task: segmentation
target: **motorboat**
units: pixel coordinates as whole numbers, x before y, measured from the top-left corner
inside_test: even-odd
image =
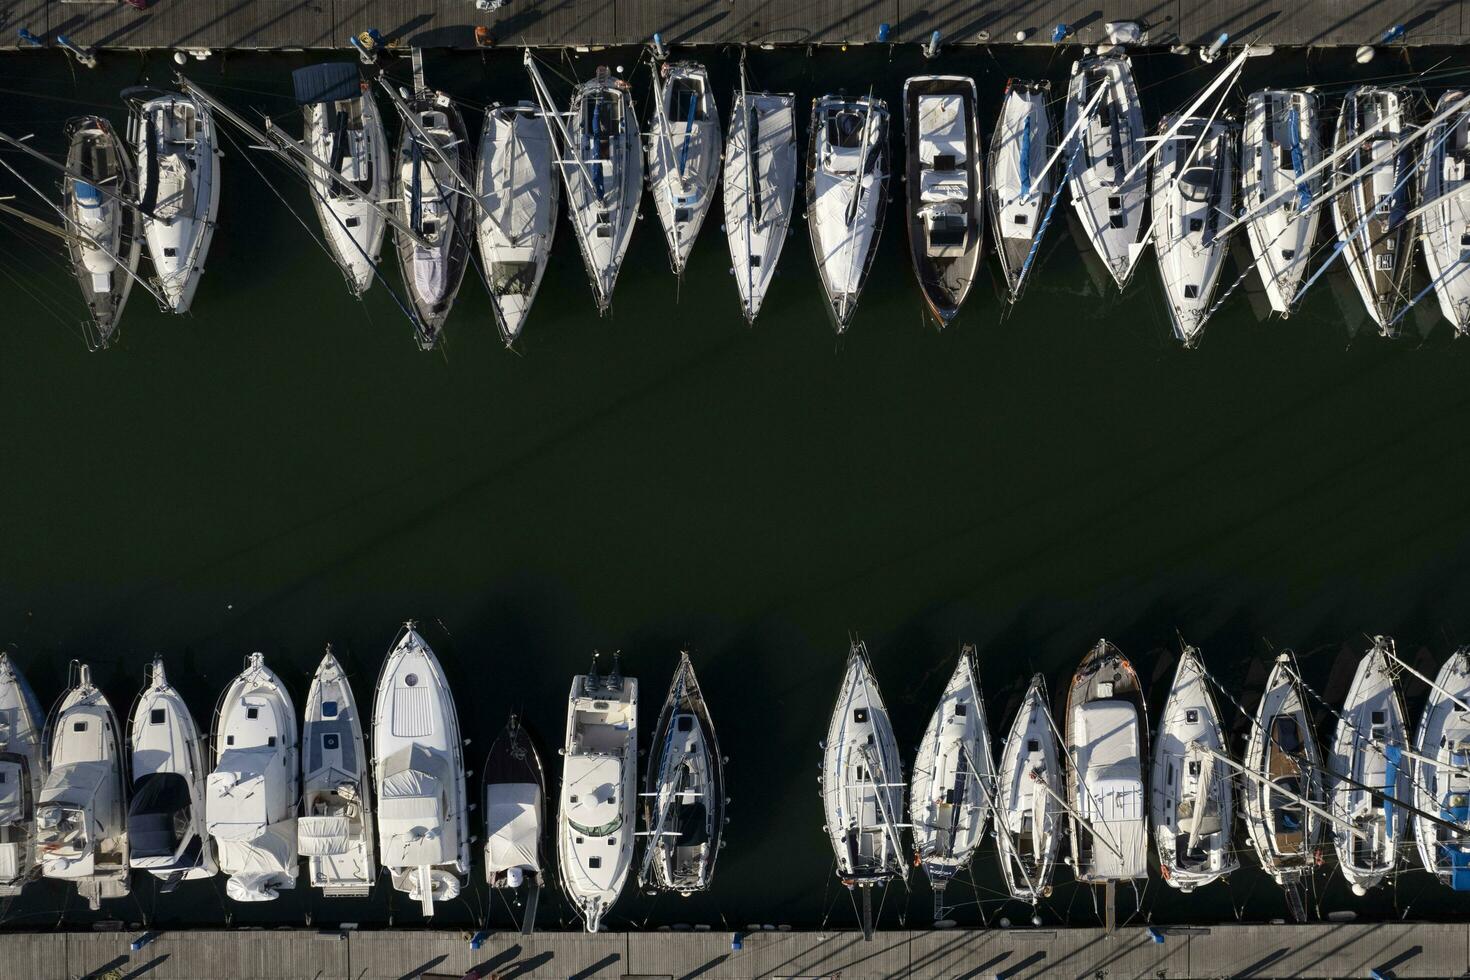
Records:
[[[863,895],[863,935],[872,936],[871,891],[896,879],[907,881],[908,861],[900,834],[904,789],[900,758],[889,715],[874,678],[864,643],[853,641],[823,748],[820,784],[825,824],[836,858],[836,874],[845,886]]]
[[[794,103],[793,95],[747,91],[743,88],[735,94],[724,153],[723,191],[724,225],[743,317],[752,326],[775,274],[783,246],[788,235],[798,175]]]
[[[850,323],[866,278],[875,257],[886,211],[889,173],[888,114],[886,103],[870,96],[857,99],[828,95],[813,101],[806,185],[806,216],[814,255],[837,334],[844,334]]]
[[[484,276],[502,341],[510,348],[518,341],[540,286],[554,238],[561,188],[554,170],[557,151],[549,130],[535,104],[523,102],[515,105],[495,104],[486,109],[480,140],[475,182],[478,204],[476,230]]]
[[[663,229],[674,273],[681,279],[688,257],[714,196],[720,171],[722,140],[718,113],[705,66],[691,62],[664,62],[656,69],[654,84],[654,113],[649,126],[647,153],[647,179],[658,216]]]
[[[1340,870],[1356,895],[1362,896],[1382,882],[1398,865],[1400,839],[1405,829],[1412,767],[1402,753],[1407,747],[1405,713],[1394,664],[1392,639],[1379,636],[1358,664],[1326,761],[1333,783],[1330,808],[1333,818],[1333,834]]]
[[[507,893],[524,892],[521,933],[530,934],[534,927],[540,892],[545,877],[542,844],[546,829],[546,788],[544,772],[535,744],[518,716],[512,713],[505,728],[492,744],[484,767],[486,838],[484,850],[486,879],[491,888]]]
[[[1444,663],[1430,688],[1417,733],[1411,778],[1416,812],[1412,826],[1424,869],[1458,893],[1470,890],[1470,822],[1470,650],[1460,648]],[[1438,817],[1438,821],[1427,820],[1426,815]]]
[[[616,663],[608,675],[597,674],[595,661],[591,672],[574,677],[569,697],[557,831],[557,852],[561,884],[573,909],[582,919],[587,932],[596,933],[621,892],[633,863],[635,804],[637,798],[638,684],[635,678],[625,678]]]
[[[1036,673],[1002,747],[995,797],[995,822],[998,857],[1010,897],[1036,905],[1051,893],[1051,884],[1063,829],[1063,770],[1044,677]]]
[[[1352,279],[1381,335],[1396,336],[1398,316],[1409,301],[1414,223],[1409,210],[1413,170],[1416,163],[1405,135],[1409,95],[1405,90],[1367,86],[1351,89],[1342,102],[1335,135],[1335,148],[1343,148],[1372,129],[1374,134],[1338,160],[1335,167],[1337,190],[1330,202],[1337,238]]]
[[[373,772],[378,794],[377,809],[380,861],[390,874],[393,887],[419,903],[424,916],[433,916],[435,904],[457,898],[471,870],[466,775],[460,726],[455,705],[440,662],[411,622],[399,634],[385,662],[376,687],[372,727]]]
[[[69,233],[66,239],[71,264],[90,314],[89,345],[94,349],[106,348],[111,341],[137,275],[141,246],[132,166],[127,150],[108,120],[99,116],[81,116],[68,120],[64,129],[68,145],[62,203]]]
[[[1126,285],[1147,242],[1145,219],[1147,196],[1145,168],[1137,166],[1143,156],[1144,122],[1129,58],[1117,49],[1104,54],[1084,58],[1073,64],[1065,112],[1065,132],[1077,134],[1064,152],[1072,203],[1085,236],[1120,289]]]
[[[687,651],[682,654],[654,731],[642,798],[643,821],[648,838],[638,880],[642,888],[676,892],[685,897],[709,889],[723,840],[725,810],[724,763],[710,715]]]
[[[102,900],[124,898],[130,893],[127,783],[121,730],[110,702],[93,682],[89,665],[73,661],[69,688],[48,719],[44,749],[49,768],[36,807],[36,840],[43,877],[72,882],[91,910],[99,910]]]
[[[1203,746],[1219,754],[1227,753],[1227,736],[1198,649],[1184,645],[1158,728],[1150,784],[1150,817],[1162,877],[1168,885],[1186,893],[1210,883],[1240,867],[1231,844],[1235,813],[1234,772],[1212,756],[1189,749]]]
[[[162,657],[155,657],[149,671],[147,686],[133,706],[128,733],[132,781],[127,823],[131,868],[148,872],[162,881],[161,892],[171,892],[182,881],[213,878],[218,869],[205,818],[206,780],[209,772],[204,739],[182,696],[168,681]]]
[[[927,308],[942,328],[952,322],[973,285],[984,249],[984,205],[986,188],[983,157],[978,127],[976,86],[972,78],[959,76],[914,76],[904,83],[907,217],[911,259]]]
[[[1470,193],[1470,105],[1465,91],[1454,90],[1443,93],[1436,105],[1434,117],[1447,116],[1426,132],[1420,168],[1420,213],[1418,218],[1419,238],[1429,275],[1443,314],[1459,336],[1470,334]]]
[[[45,716],[28,682],[6,653],[0,651],[0,897],[18,896],[26,884],[40,873],[40,860],[36,843],[36,809],[48,772],[48,756],[43,750]]]
[[[1150,177],[1153,241],[1174,334],[1188,348],[1197,347],[1214,303],[1214,295],[1227,253],[1228,238],[1218,232],[1234,213],[1236,142],[1235,125],[1225,120],[1194,117],[1181,120],[1172,114],[1165,116],[1160,125],[1161,144]]]
[[[909,794],[909,814],[917,862],[923,869],[938,900],[948,882],[968,866],[988,827],[996,776],[983,695],[976,670],[974,645],[963,646],[957,663],[916,751]]]
[[[1289,315],[1304,277],[1318,233],[1324,180],[1322,171],[1316,169],[1323,159],[1318,96],[1302,90],[1266,89],[1249,95],[1244,120],[1240,169],[1241,202],[1248,217],[1245,224],[1256,268],[1272,310],[1284,316]]]
[[[363,726],[349,680],[338,661],[329,648],[316,669],[307,696],[302,733],[302,810],[297,825],[298,852],[308,860],[308,882],[329,897],[366,897],[378,876],[374,850],[372,798]]]
[[[1033,254],[1038,248],[1054,190],[1054,168],[1050,158],[1055,137],[1049,104],[1050,82],[1010,79],[1007,84],[1003,103],[992,137],[989,153],[989,211],[997,253],[1012,304],[1020,298],[1026,279],[1035,263]]]
[[[157,290],[172,313],[188,313],[204,268],[217,219],[220,193],[220,163],[222,156],[211,111],[203,102],[184,94],[134,87],[122,92],[131,109],[127,136],[136,157],[142,232],[156,275]]]
[[[220,871],[227,875],[226,895],[235,901],[249,903],[275,900],[281,891],[295,888],[298,872],[297,817],[300,798],[299,732],[294,703],[278,676],[265,664],[263,653],[249,654],[245,667],[226,689],[216,708],[213,731],[214,769],[206,779],[205,813],[209,835],[213,839]]]

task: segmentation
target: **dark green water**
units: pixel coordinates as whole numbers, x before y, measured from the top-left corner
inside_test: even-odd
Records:
[[[519,357],[501,349],[481,285],[468,276],[440,354],[424,355],[380,288],[361,303],[232,147],[227,150],[220,226],[191,318],[165,316],[134,295],[115,350],[86,352],[75,289],[53,245],[9,225],[0,234],[0,633],[47,705],[60,695],[70,658],[91,661],[120,713],[127,712],[151,655],[161,651],[202,725],[247,651],[262,649],[300,697],[327,641],[344,658],[364,703],[400,621],[418,618],[453,681],[475,769],[510,709],[522,709],[546,746],[560,743],[567,686],[594,649],[622,651],[651,723],[682,644],[691,646],[730,764],[731,825],[712,896],[686,901],[623,896],[613,925],[679,922],[853,925],[853,911],[834,879],[816,791],[818,751],[852,630],[865,636],[908,757],[964,641],[978,643],[994,735],[999,739],[1035,669],[1057,690],[1094,639],[1105,634],[1141,663],[1155,712],[1161,707],[1180,630],[1251,707],[1275,648],[1296,647],[1309,680],[1339,703],[1367,632],[1388,632],[1427,671],[1470,635],[1470,455],[1470,351],[1424,302],[1408,341],[1353,335],[1365,319],[1343,276],[1326,276],[1291,321],[1263,320],[1245,288],[1214,318],[1199,352],[1172,344],[1151,256],[1126,294],[1101,289],[1060,213],[1025,301],[1004,321],[994,289],[982,285],[946,334],[924,324],[896,205],[851,335],[835,343],[800,222],[755,330],[741,323],[716,210],[677,290],[650,207],[633,240],[610,319],[599,320],[565,221]],[[111,55],[91,74],[44,55],[0,59],[0,127],[59,152],[62,119],[90,107],[123,122],[115,92],[143,77],[167,81],[166,58]],[[263,907],[227,904],[221,881],[160,897],[144,878],[106,915],[154,923],[420,921],[416,908],[383,885],[371,902],[328,902],[304,888]],[[752,83],[798,92],[802,124],[811,95],[870,85],[896,108],[903,77],[926,69],[916,52],[758,53]],[[1284,915],[1275,887],[1252,870],[1180,901],[1156,880],[1142,902],[1157,922]],[[225,100],[290,116],[289,75],[302,56],[231,56],[188,69]],[[530,94],[516,52],[429,59],[430,79],[474,104]],[[1418,871],[1361,901],[1324,879],[1323,907],[1374,916],[1451,917],[1465,905]],[[946,53],[932,69],[977,76],[987,137],[1007,74],[1050,76],[1060,94],[1070,57]],[[1439,54],[1363,68],[1289,53],[1251,67],[1244,84],[1330,82],[1430,68]],[[1138,56],[1149,120],[1183,104],[1208,75],[1185,58]],[[12,927],[86,921],[86,908],[65,888],[43,881],[2,911]],[[927,885],[891,889],[882,922],[929,921]],[[1062,884],[1043,915],[1095,923],[1090,897]],[[440,924],[482,922],[490,903],[479,879]],[[976,860],[977,892],[994,918],[1000,881],[989,844]],[[735,82],[733,53],[704,52],[722,94]],[[598,58],[583,56],[561,68],[589,75]],[[310,223],[304,191],[282,185]],[[1408,686],[1415,724],[1424,691]],[[631,68],[635,52],[601,55]]]

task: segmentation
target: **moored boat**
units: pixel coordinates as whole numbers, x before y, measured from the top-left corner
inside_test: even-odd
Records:
[[[7,653],[0,652],[0,897],[19,895],[27,882],[38,876],[40,867],[36,841],[36,809],[49,767],[43,744],[45,717],[28,682]]]
[[[1051,893],[1053,873],[1063,831],[1063,769],[1056,741],[1056,731],[1042,674],[1034,675],[1021,706],[1005,740],[1000,757],[995,804],[997,848],[1003,875],[1011,897],[1036,905]]]
[[[1418,218],[1419,239],[1431,281],[1444,316],[1453,326],[1457,335],[1470,334],[1470,192],[1470,104],[1465,104],[1467,92],[1452,89],[1440,97],[1435,108],[1435,117],[1448,113],[1448,117],[1430,128],[1425,135],[1419,171],[1420,214]]]
[[[1307,91],[1266,89],[1249,95],[1244,120],[1240,171],[1242,206],[1250,216],[1245,225],[1258,273],[1272,310],[1284,316],[1289,314],[1307,268],[1318,230],[1324,181],[1322,171],[1313,171],[1323,159],[1318,96]]]
[[[137,274],[142,241],[132,167],[127,150],[108,121],[100,116],[83,116],[69,119],[64,130],[68,142],[67,173],[62,185],[62,202],[70,234],[66,238],[72,267],[90,314],[91,330],[88,339],[93,350],[107,347],[112,339]]]
[[[798,174],[794,103],[793,95],[746,91],[743,87],[734,97],[724,154],[723,191],[724,225],[743,316],[749,326],[754,324],[776,270],[782,248],[788,235]]]
[[[1413,829],[1421,861],[1426,871],[1457,892],[1470,891],[1470,823],[1470,650],[1460,648],[1445,662],[1431,685],[1416,737],[1412,781],[1416,813],[1413,819]],[[1427,818],[1424,814],[1440,818],[1438,823]]]
[[[546,828],[546,791],[544,771],[536,746],[517,715],[512,714],[505,728],[492,744],[484,768],[486,839],[484,849],[486,879],[491,888],[512,892],[524,889],[521,934],[532,934],[544,877],[542,843]]]
[[[377,876],[373,836],[373,808],[363,726],[348,677],[329,648],[315,671],[307,696],[302,733],[302,813],[297,825],[299,853],[308,859],[308,882],[329,897],[367,897]]]
[[[718,113],[705,67],[695,62],[663,62],[654,73],[654,113],[649,125],[647,179],[668,248],[673,272],[681,278],[690,252],[713,199],[721,165],[721,134]]]
[[[989,153],[989,210],[997,254],[1012,303],[1018,300],[1035,261],[1033,257],[1054,190],[1054,177],[1050,159],[1054,137],[1049,106],[1050,82],[1009,79],[1004,99],[991,141]]]
[[[807,165],[806,215],[813,251],[836,332],[840,335],[848,328],[876,253],[886,209],[889,171],[887,104],[870,96],[856,100],[828,94],[813,102]]]

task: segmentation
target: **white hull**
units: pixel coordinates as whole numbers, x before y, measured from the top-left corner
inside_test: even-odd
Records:
[[[1174,334],[1188,349],[1197,346],[1210,313],[1229,241],[1215,234],[1234,214],[1235,176],[1233,170],[1236,157],[1234,124],[1197,117],[1186,120],[1161,147],[1152,167],[1151,181],[1152,235]],[[1171,114],[1160,121],[1160,136],[1172,129],[1177,117]]]
[[[1243,798],[1248,834],[1263,869],[1284,887],[1294,889],[1311,878],[1315,867],[1314,857],[1324,822],[1296,801],[1260,782],[1262,778],[1320,806],[1326,799],[1322,783],[1320,750],[1295,672],[1295,662],[1289,653],[1281,653],[1268,679],[1248,740],[1242,765],[1260,778],[1247,782]]]
[[[205,783],[208,773],[204,740],[185,702],[166,678],[161,657],[155,659],[150,671],[150,683],[136,703],[130,719],[129,740],[132,775],[132,804],[129,812],[130,864],[133,869],[148,871],[160,879],[191,880],[212,878],[218,871],[205,820]],[[176,825],[182,821],[188,829],[181,834]]]
[[[682,277],[688,257],[715,194],[721,163],[721,131],[717,109],[703,65],[681,62],[661,65],[662,85],[655,88],[662,96],[662,108],[656,107],[649,125],[647,179],[666,241],[674,274]]]
[[[1085,236],[1118,286],[1125,287],[1145,246],[1146,168],[1139,168],[1125,183],[1124,178],[1144,154],[1144,124],[1129,59],[1124,55],[1115,53],[1074,62],[1068,94],[1063,132],[1071,133],[1082,111],[1092,99],[1097,86],[1106,86],[1106,91],[1069,149],[1063,152],[1064,161],[1071,157],[1069,184],[1072,202]]]
[[[1307,271],[1322,212],[1318,205],[1324,190],[1321,172],[1299,184],[1297,176],[1317,166],[1323,159],[1317,95],[1307,92],[1287,90],[1264,90],[1250,94],[1245,117],[1241,161],[1241,191],[1243,208],[1255,214],[1245,225],[1259,276],[1272,309],[1285,317],[1292,311],[1292,304]],[[1285,188],[1294,186],[1298,190],[1277,197]],[[1270,198],[1277,198],[1263,209],[1258,207]]]
[[[44,717],[30,686],[6,653],[0,652],[0,771],[5,777],[0,789],[0,896],[19,895],[27,882],[39,874],[39,859],[35,839],[35,811],[49,768],[46,755],[42,749]]]
[[[888,113],[884,102],[871,98],[847,100],[837,96],[826,96],[814,101],[807,169],[806,215],[813,252],[837,334],[847,330],[878,247],[886,207],[889,170]]]
[[[615,284],[638,216],[644,176],[642,144],[628,84],[610,77],[605,68],[599,68],[598,76],[580,86],[571,104],[570,146],[563,148],[562,176],[567,194],[568,211],[580,246],[599,312],[605,314],[610,308]]]
[[[722,187],[726,235],[742,311],[748,324],[754,323],[776,270],[781,251],[788,234],[798,174],[793,96],[736,92],[725,151]]]
[[[328,651],[315,672],[306,700],[302,744],[303,793],[302,816],[298,823],[298,849],[308,860],[308,882],[328,896],[356,897],[368,895],[377,875],[374,853],[372,798],[362,722],[348,679],[335,657]]]
[[[654,732],[654,752],[650,751],[644,789],[644,826],[649,835],[640,876],[640,886],[676,892],[686,897],[709,888],[723,839],[725,796],[723,762],[713,726],[688,654],[683,654]]]
[[[364,89],[359,99],[303,106],[305,147],[315,161],[307,165],[313,203],[329,249],[343,272],[353,293],[360,295],[372,286],[387,227],[382,211],[391,195],[392,160],[382,117],[370,87]],[[365,201],[342,188],[340,181],[332,177],[328,167],[340,156],[341,162],[336,172],[369,199]]]
[[[1034,677],[1002,748],[996,797],[996,841],[1002,871],[1011,897],[1034,904],[1051,893],[1051,882],[1062,831],[1063,773],[1043,677],[1039,674]]]
[[[1470,713],[1463,708],[1470,705],[1470,653],[1463,648],[1455,652],[1439,671],[1422,714],[1415,744],[1417,754],[1436,761],[1413,760],[1414,807],[1463,827],[1470,816]],[[1423,868],[1456,891],[1470,890],[1470,834],[1453,832],[1415,814],[1412,827]]]
[[[137,276],[141,247],[137,212],[121,202],[136,196],[132,162],[128,158],[129,148],[119,140],[110,123],[97,115],[69,119],[66,129],[68,140],[67,169],[76,176],[63,179],[62,207],[71,236],[67,242],[74,273],[91,316],[93,330],[88,339],[94,350],[109,345]]]
[[[1008,87],[992,138],[990,150],[990,211],[997,252],[1012,303],[1018,299],[1036,260],[1027,265],[1053,193],[1053,171],[1047,165],[1057,135],[1052,132],[1051,116],[1047,103],[1051,91],[1045,83],[1018,83],[1013,81]]]
[[[1470,109],[1464,109],[1428,131],[1424,139],[1420,172],[1420,203],[1428,208],[1419,218],[1419,240],[1442,313],[1460,336],[1470,333],[1470,243],[1470,158]],[[1465,98],[1465,92],[1453,90],[1443,94],[1436,105],[1436,116]]]

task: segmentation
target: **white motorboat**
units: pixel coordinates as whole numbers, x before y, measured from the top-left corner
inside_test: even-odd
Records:
[[[156,275],[158,290],[173,313],[188,313],[204,268],[218,213],[220,190],[220,162],[222,157],[211,112],[203,103],[182,93],[133,88],[122,93],[131,108],[128,137],[136,155],[142,231]]]
[[[592,673],[575,676],[569,696],[557,833],[558,866],[563,890],[589,933],[596,932],[623,889],[633,861],[635,805],[637,796],[638,686],[636,679],[623,677],[616,663],[610,675]]]
[[[1150,177],[1153,241],[1175,336],[1189,349],[1197,346],[1210,313],[1227,250],[1228,238],[1216,233],[1234,214],[1236,148],[1234,124],[1195,116],[1181,121],[1171,113],[1159,124],[1162,141]]]
[[[721,132],[718,113],[705,67],[693,62],[664,62],[654,74],[654,113],[649,125],[647,179],[664,233],[674,274],[681,278],[690,252],[713,199],[721,165]]]
[[[1228,752],[1225,729],[1197,648],[1185,645],[1158,726],[1154,747],[1150,816],[1162,876],[1167,884],[1186,893],[1208,884],[1240,867],[1231,843],[1235,812],[1234,773],[1225,765],[1216,764],[1215,757],[1189,752],[1192,746],[1201,745],[1222,754]]]
[[[643,819],[648,839],[639,877],[640,887],[676,892],[685,897],[709,889],[723,840],[725,817],[724,763],[713,724],[687,652],[682,655],[654,731],[643,793]]]
[[[1444,663],[1433,683],[1420,721],[1415,746],[1418,757],[1414,760],[1411,779],[1416,810],[1441,818],[1438,824],[1416,813],[1412,824],[1423,868],[1457,892],[1470,891],[1470,832],[1463,828],[1470,827],[1470,650],[1460,648]]]
[[[915,76],[904,83],[904,116],[907,170],[906,190],[909,243],[912,263],[927,307],[942,328],[952,322],[973,285],[984,250],[984,206],[986,185],[976,106],[978,101],[974,80],[964,76]]]
[[[813,101],[806,183],[806,216],[814,254],[837,334],[843,334],[849,326],[862,289],[876,253],[886,209],[889,172],[888,113],[885,102],[871,97],[852,99],[829,95]]]
[[[511,892],[524,891],[521,932],[528,935],[533,932],[544,874],[542,843],[545,832],[546,789],[544,771],[535,744],[517,716],[512,714],[505,728],[492,744],[484,768],[486,839],[484,850],[486,882],[493,888]]]
[[[555,233],[561,188],[554,170],[557,151],[548,128],[534,104],[524,102],[516,105],[492,104],[486,111],[479,144],[475,185],[478,200],[476,230],[484,276],[502,341],[510,348],[519,339],[542,280]]]
[[[127,783],[121,730],[111,705],[92,680],[90,666],[73,661],[71,686],[48,718],[44,750],[50,766],[36,806],[37,842],[44,877],[72,882],[93,911],[99,909],[102,900],[126,897],[130,893]]]
[[[1407,746],[1405,712],[1392,661],[1392,639],[1375,637],[1373,646],[1360,661],[1342,711],[1326,763],[1333,782],[1330,809],[1333,816],[1333,836],[1341,872],[1356,896],[1364,895],[1394,871],[1399,859],[1399,843],[1406,824],[1412,768],[1402,754]]]
[[[1050,82],[1010,79],[1007,84],[1003,105],[992,136],[989,153],[989,209],[996,249],[1012,303],[1019,299],[1035,261],[1033,257],[1054,190],[1050,157],[1055,139],[1049,103]]]
[[[1319,99],[1314,93],[1298,90],[1260,90],[1249,95],[1244,122],[1240,170],[1242,205],[1251,216],[1245,225],[1258,273],[1272,309],[1283,316],[1288,315],[1306,272],[1320,224],[1323,172],[1311,172],[1324,159],[1319,120]],[[1294,193],[1282,193],[1293,186]]]
[[[70,118],[65,127],[68,149],[62,199],[69,232],[67,239],[69,257],[91,319],[89,343],[96,350],[109,345],[135,280],[141,249],[133,172],[127,150],[108,121],[98,115]]]
[[[1011,897],[1035,905],[1051,893],[1051,882],[1063,829],[1063,770],[1043,675],[1034,675],[1001,751],[996,798],[996,841],[1002,871]]]
[[[1441,96],[1436,104],[1435,117],[1448,113],[1448,118],[1427,130],[1421,156],[1419,197],[1420,201],[1419,236],[1428,271],[1444,316],[1461,336],[1470,334],[1470,105],[1462,105],[1468,93],[1452,89]]]
[[[349,680],[329,648],[315,672],[307,697],[302,734],[302,814],[296,827],[299,853],[308,858],[308,881],[329,897],[367,897],[377,877],[373,835],[373,815],[368,760],[365,749],[363,726]]]
[[[1146,244],[1145,214],[1147,195],[1145,168],[1135,166],[1143,156],[1144,122],[1129,58],[1116,50],[1080,60],[1073,64],[1066,105],[1064,131],[1072,133],[1088,105],[1095,105],[1063,156],[1068,162],[1071,199],[1085,236],[1120,289],[1126,285]],[[1099,87],[1104,91],[1096,103],[1091,102]]]
[[[788,94],[752,93],[743,88],[735,94],[724,153],[723,193],[724,225],[742,311],[748,326],[754,323],[776,270],[781,251],[788,234],[798,176],[794,97]]]
[[[27,882],[39,874],[40,860],[36,843],[36,809],[48,772],[48,757],[42,747],[45,717],[28,682],[6,653],[0,651],[0,898],[19,895]]]
[[[294,889],[298,875],[297,816],[301,795],[297,715],[290,695],[276,674],[267,667],[262,653],[251,653],[242,672],[228,685],[216,709],[213,732],[214,769],[206,781],[205,815],[221,872],[227,875],[226,894],[237,902],[273,901],[282,890]]]
[[[376,687],[372,727],[373,770],[378,793],[377,807],[380,861],[390,874],[393,887],[419,903],[425,917],[433,915],[435,902],[447,902],[458,896],[471,869],[468,805],[462,738],[456,708],[442,668],[429,646],[410,622],[399,634],[385,662]]]
[[[213,878],[218,869],[205,818],[205,785],[208,774],[205,742],[182,696],[168,681],[161,656],[154,659],[149,672],[149,682],[132,709],[128,735],[132,775],[132,789],[127,821],[131,868],[146,871],[163,881],[161,891],[170,892],[182,881]]]
[[[983,696],[976,669],[974,645],[965,645],[917,749],[911,776],[909,811],[916,857],[936,894],[943,891],[948,882],[968,866],[985,833],[990,816],[996,775]]]

